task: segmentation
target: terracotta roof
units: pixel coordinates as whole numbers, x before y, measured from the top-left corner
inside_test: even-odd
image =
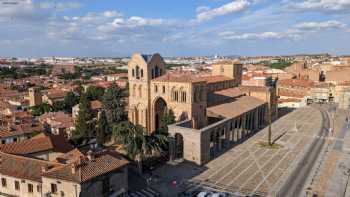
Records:
[[[248,91],[261,92],[268,92],[270,89],[270,87],[264,86],[239,86],[240,90],[244,92]]]
[[[102,108],[102,103],[100,101],[96,100],[90,102],[91,108],[91,109],[96,110],[97,110]]]
[[[231,97],[235,98],[233,97],[238,97],[244,95],[244,93],[239,89],[241,88],[235,87],[234,88],[230,88],[214,92],[215,94],[225,96]]]
[[[278,103],[282,103],[295,102],[300,102],[303,100],[296,98],[287,98],[285,99],[280,99],[279,98]]]
[[[0,151],[13,154],[24,155],[30,154],[47,151],[51,151],[65,153],[73,149],[73,148],[63,136],[55,135],[43,134],[39,134],[39,135],[32,138],[24,141],[7,144],[0,145]]]
[[[18,125],[12,125],[11,128],[7,128],[5,129],[0,131],[0,137],[2,138],[7,137],[16,136],[33,133],[34,132],[42,132],[44,129],[42,125],[23,124],[22,124]]]
[[[172,82],[185,83],[200,82],[204,82],[205,80],[200,78],[200,77],[190,74],[180,74],[172,73],[168,73],[164,75],[157,78],[153,79],[153,81],[160,82]]]
[[[204,76],[199,78],[205,81],[209,84],[210,83],[214,83],[226,81],[230,81],[233,80],[231,81],[235,80],[232,78],[220,75],[217,75],[213,76]]]
[[[43,169],[45,169],[49,170],[56,167],[60,166],[61,164],[56,163],[37,159],[20,156],[0,152],[1,163],[0,166],[0,172],[1,174],[21,179],[25,179],[34,181],[39,182],[41,182],[42,172],[43,174]]]
[[[47,96],[48,98],[53,99],[60,99],[65,97],[66,93],[65,91],[54,89],[52,89],[48,91]]]
[[[127,165],[129,162],[123,158],[115,152],[108,151],[104,151],[96,153],[90,153],[93,154],[93,158],[94,159],[90,160],[86,157],[82,157],[81,154],[77,154],[76,149],[74,153],[80,157],[72,163],[65,165],[62,167],[56,168],[47,172],[42,176],[58,179],[66,180],[75,182],[80,183],[88,181],[94,178],[102,175],[119,169]],[[71,153],[66,153],[69,154]]]
[[[297,86],[307,88],[311,88],[314,84],[314,82],[310,80],[298,79],[282,79],[284,80],[280,80],[278,83],[279,86],[285,86],[283,85],[293,86]]]
[[[242,96],[244,97],[237,98],[237,100],[233,102],[219,105],[207,108],[208,116],[211,116],[225,118],[234,118],[239,116],[256,108],[262,105],[266,104],[267,103],[263,101],[254,97],[248,96]]]
[[[52,127],[65,128],[69,128],[74,126],[73,118],[68,114],[66,114],[63,112],[51,112],[43,114],[39,118],[40,122],[49,124]]]
[[[300,98],[304,98],[306,96],[307,92],[302,93],[299,91],[288,91],[283,89],[279,89],[278,94],[281,97],[289,97]]]

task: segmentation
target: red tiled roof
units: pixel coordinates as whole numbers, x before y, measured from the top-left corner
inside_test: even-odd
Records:
[[[232,97],[236,97],[244,95],[244,93],[239,89],[241,88],[236,87],[234,88],[230,88],[214,92],[215,94],[225,96]]]
[[[101,101],[95,100],[90,102],[91,108],[93,110],[97,110],[102,108],[102,103],[100,102]]]
[[[15,125],[11,126],[10,131],[8,128],[0,131],[0,137],[7,137],[16,136],[33,133],[34,132],[42,132],[44,129],[42,125],[34,125],[34,126],[31,124],[21,124],[19,125]]]
[[[265,86],[239,86],[240,90],[244,92],[247,91],[262,92],[267,92],[271,89],[269,87]]]
[[[39,135],[32,138],[24,141],[7,144],[0,145],[0,151],[13,154],[24,155],[30,154],[47,151],[51,151],[65,153],[73,149],[73,148],[63,136],[55,135],[51,135],[39,134]]]
[[[176,82],[183,83],[200,82],[204,82],[205,80],[200,78],[200,77],[190,74],[180,74],[172,73],[168,73],[164,75],[157,78],[153,79],[153,81],[160,82]]]
[[[209,84],[210,83],[215,83],[219,82],[228,81],[235,80],[232,78],[220,75],[217,75],[213,76],[204,76],[199,78],[205,81]]]
[[[86,157],[82,157],[81,154],[77,154],[76,149],[75,154],[80,157],[72,163],[67,164],[62,167],[53,169],[44,174],[43,176],[57,179],[61,179],[75,182],[80,183],[88,181],[95,177],[101,176],[102,175],[119,169],[127,165],[129,162],[123,158],[115,152],[108,151],[104,151],[96,153],[92,153],[94,159],[90,160]],[[69,154],[71,153],[66,153]]]
[[[52,169],[52,168],[60,166],[62,164],[42,160],[31,158],[20,156],[0,152],[1,163],[0,164],[0,172],[1,174],[21,179],[25,179],[34,181],[39,182],[41,182],[42,172],[43,174],[43,169]]]
[[[280,80],[278,83],[279,86],[285,86],[283,85],[294,86],[298,86],[306,88],[311,88],[314,84],[314,82],[310,80],[298,79],[282,79],[284,80]]]
[[[254,97],[248,96],[244,96],[237,98],[234,102],[228,103],[223,104],[207,108],[208,116],[222,117],[229,118],[234,118],[239,116],[256,108],[262,105],[266,104],[267,103],[263,101]]]

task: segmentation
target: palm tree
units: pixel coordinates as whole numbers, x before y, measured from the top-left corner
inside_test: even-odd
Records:
[[[122,144],[129,157],[136,161],[138,165],[138,169],[140,174],[142,173],[142,162],[145,156],[151,154],[156,151],[162,151],[162,146],[167,143],[167,138],[165,135],[159,134],[154,133],[150,135],[147,135],[143,127],[139,125],[135,125],[127,121],[126,122],[122,122],[114,126],[113,130],[113,134],[115,138],[118,142]]]

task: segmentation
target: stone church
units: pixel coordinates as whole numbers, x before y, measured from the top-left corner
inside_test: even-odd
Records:
[[[206,109],[207,107],[207,93],[227,88],[234,87],[240,84],[242,72],[242,64],[230,65],[214,66],[213,72],[213,76],[199,77],[187,74],[166,73],[165,63],[159,54],[149,55],[134,54],[131,59],[128,65],[129,89],[130,94],[129,99],[129,120],[134,123],[144,126],[148,132],[152,132],[160,127],[160,122],[164,113],[168,109],[173,110],[178,120],[192,119],[194,128],[200,128],[207,125]]]
[[[238,138],[244,138],[247,134],[256,130],[266,123],[267,107],[271,105],[272,113],[276,114],[277,97],[275,89],[271,87],[246,87],[240,86],[243,66],[240,63],[231,61],[224,61],[216,63],[212,66],[212,74],[205,76],[181,73],[167,72],[165,63],[162,57],[158,54],[150,55],[134,54],[128,64],[129,92],[129,101],[128,116],[129,120],[135,124],[142,125],[150,133],[156,131],[161,125],[161,120],[167,110],[171,109],[174,113],[178,123],[168,128],[170,135],[177,139],[173,142],[174,157],[181,157],[199,164],[203,164],[213,158],[213,154],[219,151]],[[235,128],[239,128],[240,134],[233,138],[233,134],[237,129]],[[228,127],[228,123],[230,129],[221,129]]]

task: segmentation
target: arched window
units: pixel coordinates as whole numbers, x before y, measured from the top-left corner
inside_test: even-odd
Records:
[[[163,93],[165,93],[165,86],[163,86],[162,89],[163,89]]]
[[[177,90],[176,92],[175,87],[173,87],[171,91],[171,99],[172,101],[176,101],[176,94]]]
[[[179,92],[177,91],[175,91],[175,101],[179,101]]]
[[[155,78],[156,78],[160,76],[159,71],[159,67],[157,66],[155,66]]]
[[[155,77],[155,72],[153,68],[151,70],[151,78],[154,79]]]
[[[179,91],[180,95],[179,101],[184,102],[186,102],[186,93],[183,88],[182,86],[180,89],[180,93]]]
[[[139,79],[140,77],[140,70],[139,66],[136,66],[136,78]]]
[[[158,87],[159,86],[155,85],[155,90],[156,94],[158,91]]]
[[[141,69],[141,78],[143,78],[143,69]]]
[[[181,102],[186,102],[186,92],[182,91],[181,94]]]
[[[132,77],[135,77],[135,71],[136,70],[132,69]]]

